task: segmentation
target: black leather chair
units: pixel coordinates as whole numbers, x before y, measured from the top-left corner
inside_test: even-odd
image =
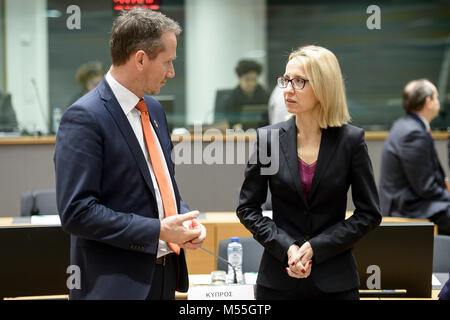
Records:
[[[444,235],[435,235],[434,238],[433,262],[433,273],[450,273],[450,236]]]

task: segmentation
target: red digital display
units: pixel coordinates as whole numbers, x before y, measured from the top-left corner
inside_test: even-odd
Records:
[[[153,10],[158,10],[160,7],[160,0],[113,0],[113,11],[129,10],[135,7],[141,7]]]

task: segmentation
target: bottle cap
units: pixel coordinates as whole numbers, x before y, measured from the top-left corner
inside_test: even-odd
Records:
[[[232,237],[231,240],[231,242],[239,242],[239,237]]]

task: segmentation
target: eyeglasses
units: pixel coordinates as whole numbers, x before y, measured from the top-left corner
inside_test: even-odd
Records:
[[[306,83],[306,82],[310,81],[308,79],[304,79],[299,77],[291,79],[290,79],[286,77],[280,76],[276,78],[277,82],[277,85],[281,88],[286,88],[290,82],[292,86],[295,90],[301,90],[305,87]]]

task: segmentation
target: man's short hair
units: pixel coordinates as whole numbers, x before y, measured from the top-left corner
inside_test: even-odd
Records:
[[[104,75],[108,70],[104,64],[102,62],[98,61],[91,61],[84,64],[79,67],[76,73],[76,79],[78,82],[83,88],[83,89],[87,89],[87,85],[89,81],[89,80],[97,76],[101,76],[103,77]]]
[[[154,59],[159,53],[165,49],[161,37],[164,32],[172,32],[176,35],[181,34],[181,28],[178,23],[159,12],[141,8],[134,8],[128,11],[122,11],[120,15],[114,21],[111,33],[109,46],[113,65],[117,66],[125,64],[131,55],[139,50],[143,50],[148,55],[149,59]]]
[[[417,79],[419,80],[414,80],[408,83],[405,87],[403,93],[403,107],[407,113],[416,112],[420,111],[424,106],[426,98],[428,97],[432,98],[434,94],[434,90],[433,89],[430,81],[426,79]]]

